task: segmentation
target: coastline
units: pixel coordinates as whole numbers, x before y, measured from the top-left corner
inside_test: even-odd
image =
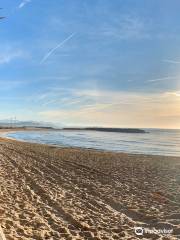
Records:
[[[165,239],[175,239],[180,234],[179,229],[179,217],[178,212],[180,205],[178,201],[180,198],[179,192],[178,177],[180,173],[180,158],[176,157],[170,157],[119,153],[73,148],[62,148],[41,144],[35,144],[8,139],[1,138],[0,143],[0,149],[1,160],[0,165],[1,193],[2,197],[0,206],[1,218],[0,222],[7,239],[43,239],[47,238],[60,239],[126,239],[132,238],[139,239],[134,232],[134,227],[140,226],[161,228],[165,227],[173,229],[173,234]],[[151,238],[158,236],[154,234]]]
[[[107,149],[94,146],[90,147],[86,146],[87,145],[82,146],[67,144],[66,143],[62,144],[55,143],[47,141],[38,141],[27,139],[11,137],[7,136],[8,133],[27,132],[36,132],[40,133],[49,132],[58,132],[54,129],[38,128],[15,128],[11,129],[0,129],[0,138],[5,139],[6,139],[5,142],[8,139],[13,141],[17,141],[22,142],[36,144],[41,144],[45,145],[59,148],[76,149],[89,150],[102,152],[123,153],[133,155],[154,156],[165,157],[180,158],[179,152],[177,155],[176,151],[170,153],[166,151],[165,152],[161,150],[160,152],[150,152],[142,150],[136,151],[124,149],[119,150],[117,149]],[[65,131],[69,131],[71,130],[67,130]]]

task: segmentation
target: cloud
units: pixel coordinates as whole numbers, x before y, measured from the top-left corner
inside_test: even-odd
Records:
[[[58,76],[44,76],[46,77],[42,77],[39,79],[46,80],[68,80],[72,78],[69,76],[62,76],[56,77]]]
[[[32,1],[30,0],[24,0],[19,4],[18,8],[21,9],[22,8],[26,5]]]
[[[144,20],[138,17],[133,16],[129,15],[125,15],[118,18],[117,17],[113,19],[109,22],[104,23],[102,27],[101,25],[99,29],[99,34],[100,34],[107,37],[111,37],[123,40],[134,39],[144,39],[149,38],[150,35],[149,34],[147,31],[147,26],[145,26]]]
[[[165,62],[173,64],[180,64],[180,61],[175,60],[171,60],[167,59],[168,60],[163,60],[163,62]]]
[[[167,95],[172,95],[178,97],[180,101],[180,91],[173,91],[171,92],[166,92]]]
[[[176,76],[170,76],[168,77],[156,78],[154,79],[146,80],[146,82],[157,82],[162,81],[171,80],[178,79],[178,77]]]
[[[146,96],[141,94],[140,96],[136,93],[132,93],[117,91],[109,91],[89,90],[85,89],[85,90],[80,89],[60,88],[52,88],[48,90],[48,91],[41,94],[38,93],[38,96],[35,97],[36,101],[38,101],[38,104],[45,106],[54,107],[54,102],[56,107],[67,108],[72,108],[73,104],[73,108],[80,109],[86,107],[86,109],[93,109],[93,108],[97,109],[98,104],[98,108],[102,108],[104,109],[108,106],[112,106],[116,107],[120,103],[123,105],[129,104],[127,105],[134,104],[136,100],[137,101],[142,101],[144,102],[149,101],[149,97]]]
[[[18,80],[8,80],[0,79],[0,87],[1,85],[0,90],[1,94],[2,92],[12,90],[20,86],[22,86],[23,83],[24,85],[24,81]]]
[[[3,51],[1,51],[0,56],[0,64],[7,64],[14,60],[21,58],[23,58],[25,56],[23,52],[24,51],[18,50],[7,49]]]
[[[63,47],[63,45],[67,42],[73,37],[74,37],[75,33],[72,33],[72,34],[62,41],[55,47],[48,52],[43,58],[40,63],[42,64],[43,63],[55,52],[58,48]]]
[[[41,118],[47,121],[52,121],[62,123],[68,125],[105,126],[128,127],[171,127],[173,128],[180,127],[178,117],[175,122],[174,116],[180,116],[180,102],[179,91],[175,92],[153,93],[147,93],[125,92],[118,91],[114,92],[110,91],[84,90],[77,89],[75,90],[67,89],[67,91],[59,89],[57,95],[46,96],[42,101],[47,104],[38,113]],[[174,118],[173,125],[166,120]]]

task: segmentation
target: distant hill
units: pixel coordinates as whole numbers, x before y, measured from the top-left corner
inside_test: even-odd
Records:
[[[17,127],[27,127],[44,128],[54,128],[58,127],[53,124],[48,122],[36,121],[23,121],[15,120],[17,121],[13,120],[0,120],[0,127],[6,128],[5,127],[11,128],[10,127],[12,128]]]

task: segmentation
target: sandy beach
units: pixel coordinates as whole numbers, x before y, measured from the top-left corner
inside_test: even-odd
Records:
[[[0,145],[0,223],[7,240],[26,239],[36,239],[40,240],[47,239],[51,240],[70,239],[74,240],[87,239],[101,240],[122,239],[180,239],[180,158],[174,157],[139,155],[105,152],[84,149],[60,148],[45,145],[25,143],[1,138]],[[137,236],[133,228],[138,226],[151,229],[154,227],[157,229],[168,229],[172,230],[171,234],[167,235],[151,233],[146,233],[142,236]]]

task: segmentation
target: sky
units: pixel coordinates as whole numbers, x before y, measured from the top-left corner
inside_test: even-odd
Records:
[[[95,126],[118,127],[167,128],[180,128],[180,20],[179,16],[180,0],[153,0],[149,1],[143,0],[54,0],[1,0],[1,6],[0,15],[8,17],[0,21],[0,119],[8,119],[15,116],[19,120],[29,120],[50,122],[64,126]]]

